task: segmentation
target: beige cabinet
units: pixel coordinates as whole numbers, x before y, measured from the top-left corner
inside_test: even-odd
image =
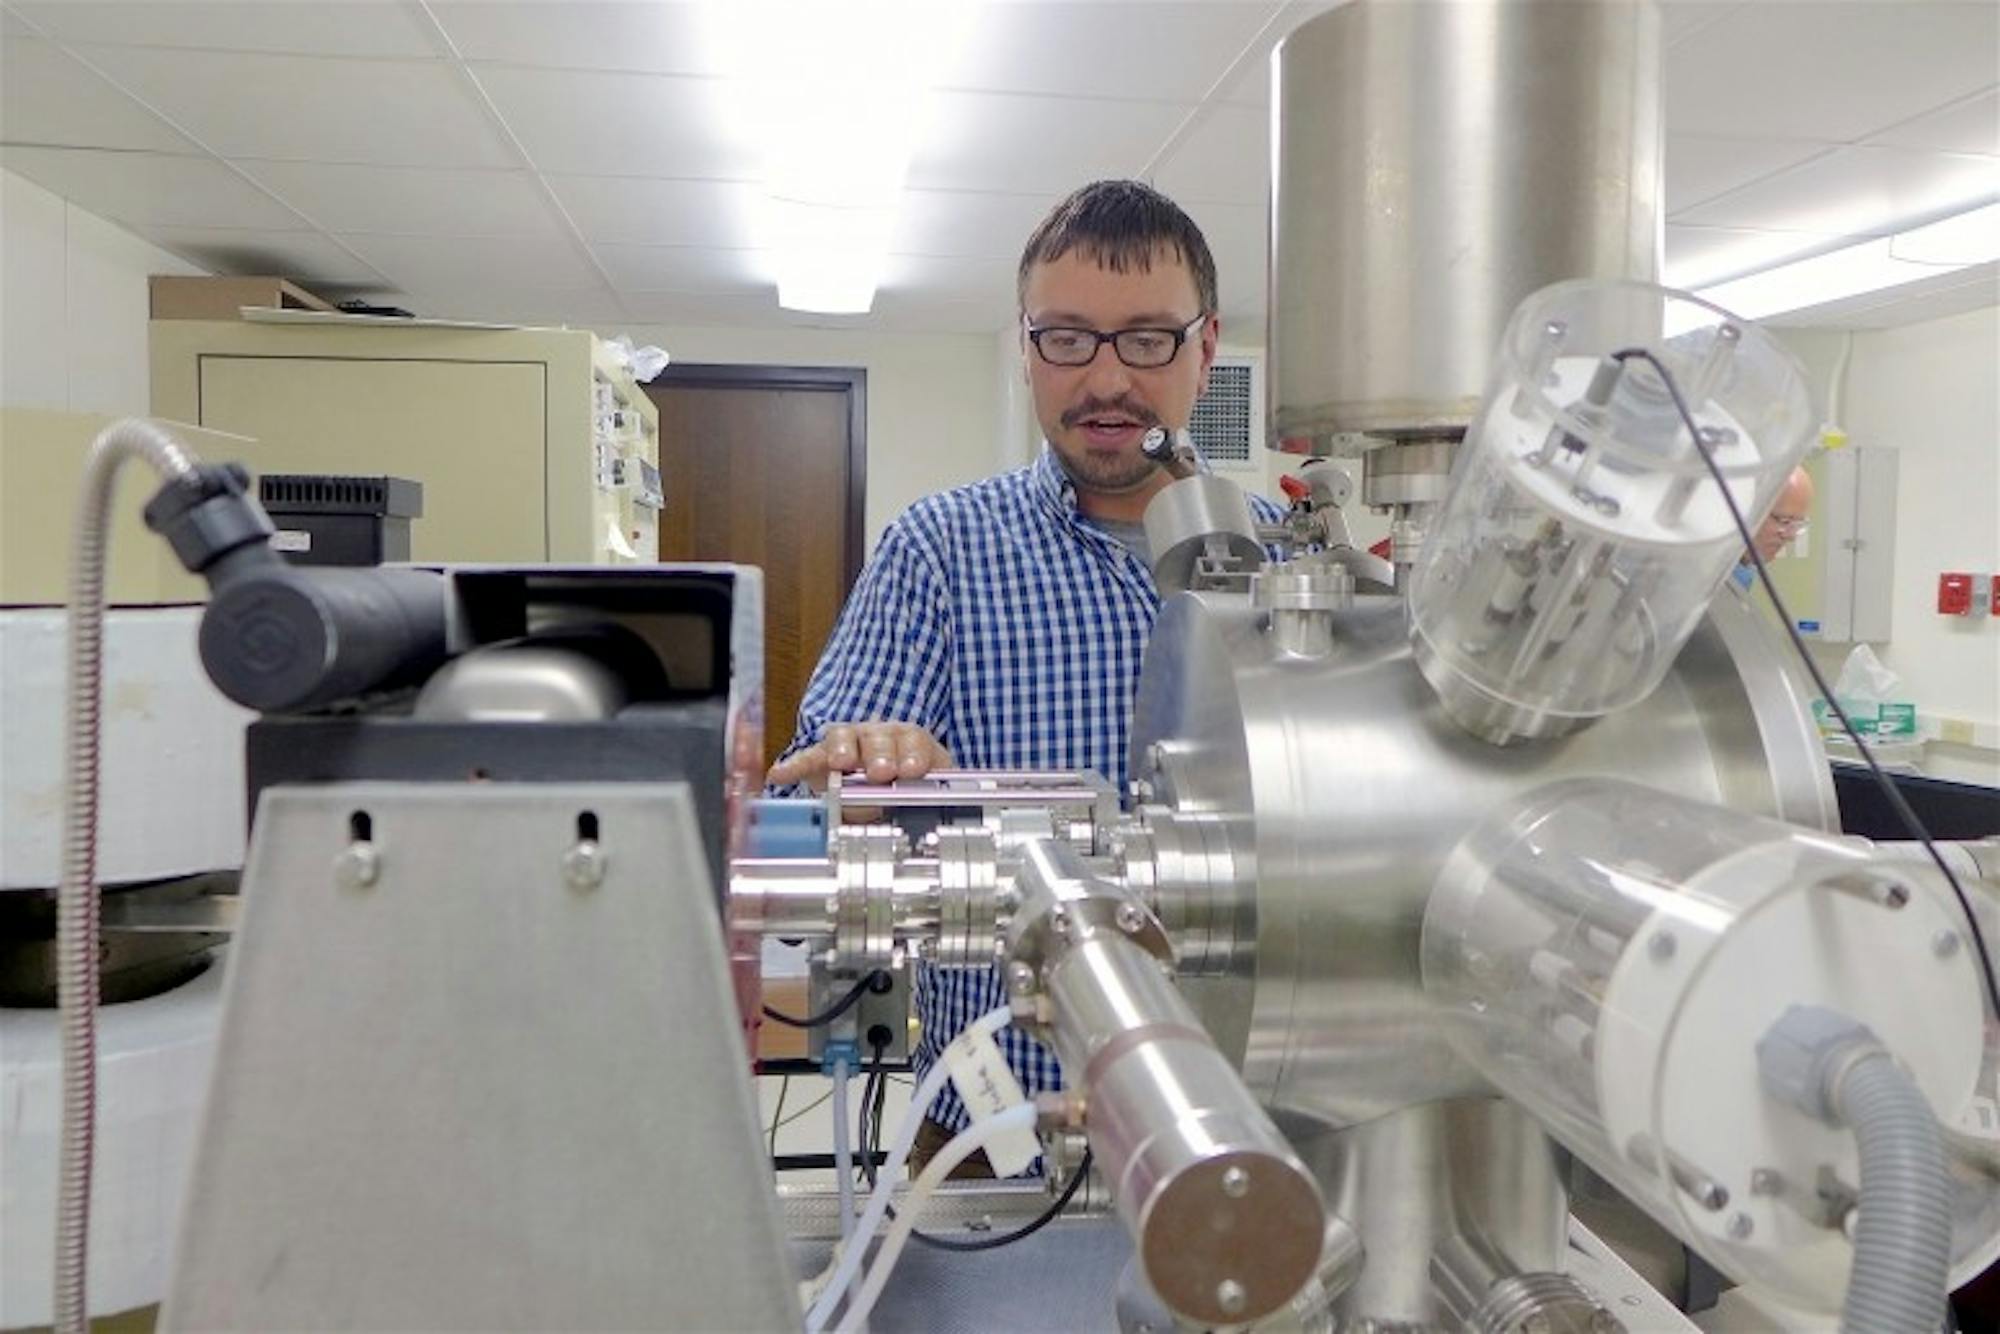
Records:
[[[258,466],[265,472],[403,475],[424,484],[424,514],[411,526],[414,561],[623,563],[656,559],[656,505],[646,487],[657,466],[657,414],[649,399],[588,331],[472,328],[326,316],[283,320],[155,320],[150,327],[154,415],[256,438]]]

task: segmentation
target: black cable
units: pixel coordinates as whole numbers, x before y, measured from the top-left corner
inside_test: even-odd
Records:
[[[1643,358],[1660,375],[1699,456],[1714,479],[1742,539],[1748,557],[1797,654],[1819,692],[1903,825],[1924,847],[1956,896],[1975,944],[1994,1018],[2000,1016],[2000,987],[1977,916],[1963,887],[1936,847],[1924,825],[1896,786],[1890,781],[1864,743],[1811,656],[1756,547],[1754,536],[1671,373],[1658,357],[1645,348],[1628,348],[1611,354],[1617,362]]]
[[[835,1004],[818,1014],[801,1018],[784,1014],[769,1006],[762,1007],[762,1013],[768,1019],[790,1027],[808,1029],[825,1025],[845,1014],[857,1004],[871,989],[880,994],[893,988],[893,976],[886,971],[878,969],[862,977]],[[879,985],[886,980],[887,986]]]
[[[1015,1230],[1000,1235],[969,1240],[955,1240],[912,1230],[912,1236],[921,1243],[936,1249],[957,1252],[975,1252],[997,1249],[1019,1241],[1042,1229],[1057,1218],[1070,1203],[1092,1167],[1093,1153],[1087,1148],[1071,1178],[1062,1191],[1043,1213]]]
[[[1093,1161],[1092,1152],[1087,1148],[1072,1177],[1057,1197],[1042,1213],[1013,1231],[993,1236],[962,1240],[935,1235],[913,1228],[910,1236],[921,1244],[940,1250],[963,1253],[994,1250],[1017,1242],[1041,1230],[1057,1218],[1072,1200],[1090,1171]],[[863,1167],[870,1190],[876,1185],[875,1167],[879,1152],[888,1080],[880,1061],[887,1044],[878,1044],[875,1049],[875,1069],[868,1078],[873,1081],[871,1110],[871,1090],[865,1086],[862,1100],[863,1128],[858,1137],[864,1148]],[[896,1215],[892,1205],[886,1211],[888,1221],[893,1221]]]

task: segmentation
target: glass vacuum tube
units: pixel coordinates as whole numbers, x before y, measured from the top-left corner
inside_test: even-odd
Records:
[[[1759,523],[1809,442],[1810,409],[1803,376],[1795,360],[1761,328],[1690,296],[1639,282],[1565,282],[1524,301],[1509,323],[1487,396],[1457,455],[1448,493],[1416,565],[1409,601],[1417,662],[1455,720],[1494,743],[1559,734],[1644,698],[1658,684],[1742,550],[1742,537],[1659,369],[1642,351],[1664,365],[1747,523]]]

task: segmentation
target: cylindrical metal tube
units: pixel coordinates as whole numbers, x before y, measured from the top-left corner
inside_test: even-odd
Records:
[[[1324,453],[1332,435],[1354,431],[1398,436],[1451,434],[1467,426],[1486,383],[1491,356],[1510,312],[1525,296],[1552,282],[1581,277],[1653,279],[1659,260],[1663,151],[1658,14],[1651,3],[1597,5],[1492,0],[1445,5],[1359,0],[1319,15],[1287,37],[1274,60],[1273,229],[1269,333],[1275,435],[1305,438]]]
[[[1009,928],[1010,957],[1037,968],[1048,1007],[1048,1030],[1073,1087],[1082,1088],[1089,1138],[1155,1291],[1176,1313],[1203,1324],[1236,1324],[1259,1318],[1294,1298],[1319,1266],[1325,1240],[1325,1213],[1317,1185],[1166,976],[1158,924],[1130,892],[1095,877],[1068,845],[1046,839],[1023,845],[1016,883],[1023,902]]]
[[[829,935],[833,926],[833,902],[839,891],[839,882],[831,864],[824,859],[738,859],[731,864],[729,899],[731,929],[770,937],[811,937]]]
[[[1186,590],[1193,585],[1202,558],[1216,551],[1246,563],[1253,571],[1262,560],[1264,552],[1244,490],[1224,478],[1202,475],[1177,480],[1161,491],[1144,511],[1144,523],[1156,581],[1162,594]]]
[[[1056,1046],[1066,1068],[1084,1088],[1091,1147],[1110,1176],[1121,1213],[1136,1239],[1149,1280],[1171,1308],[1206,1323],[1223,1324],[1255,1318],[1287,1302],[1317,1267],[1324,1227],[1317,1186],[1151,957],[1128,941],[1106,936],[1071,949],[1049,971],[1047,986],[1055,1015]]]

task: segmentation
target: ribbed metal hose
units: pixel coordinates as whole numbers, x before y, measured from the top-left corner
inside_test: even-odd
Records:
[[[1835,1095],[1837,1114],[1855,1130],[1860,1165],[1854,1262],[1841,1318],[1842,1334],[1929,1334],[1941,1327],[1951,1241],[1950,1194],[1940,1130],[1927,1099],[1887,1054],[1878,1050],[1857,1060],[1843,1075]]]
[[[96,1076],[96,1009],[99,992],[99,906],[96,867],[106,528],[117,472],[126,459],[141,457],[169,481],[191,475],[195,461],[167,432],[144,420],[123,419],[97,436],[86,462],[74,536],[69,604],[63,844],[58,906],[58,988],[63,1085],[53,1324],[58,1334],[85,1334],[87,1327],[87,1250],[94,1139]]]

